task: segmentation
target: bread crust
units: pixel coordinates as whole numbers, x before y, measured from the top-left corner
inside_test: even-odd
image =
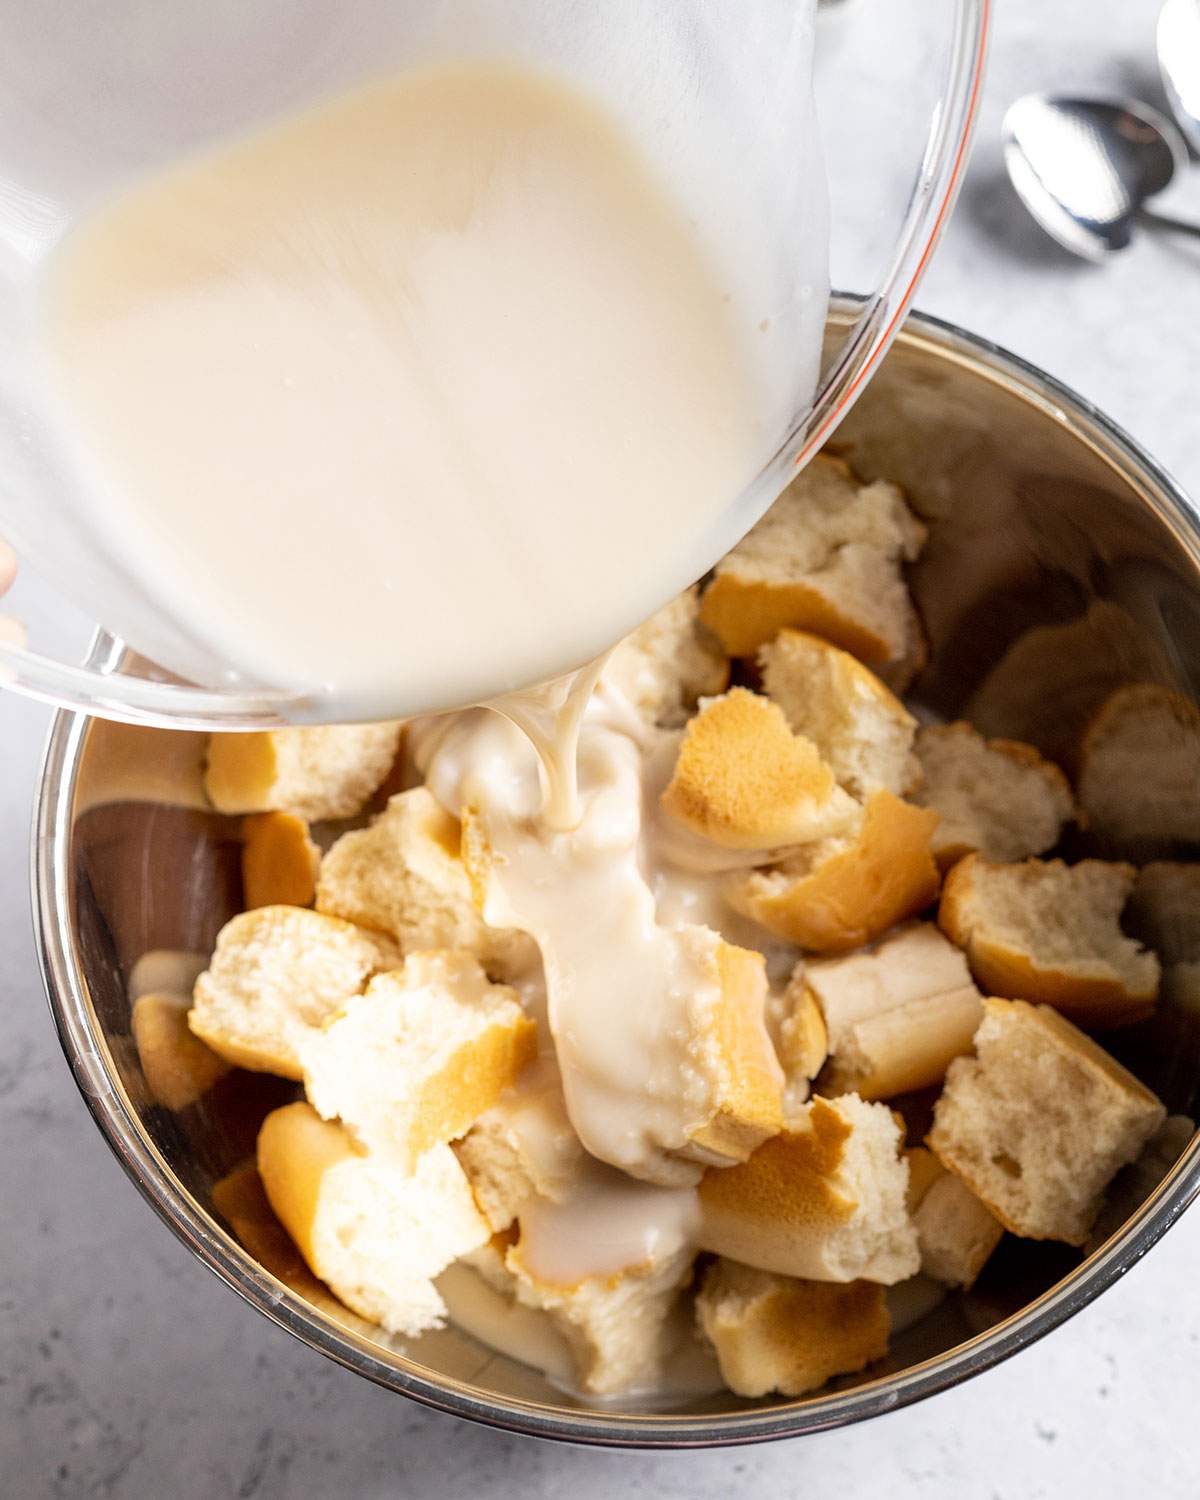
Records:
[[[1130,987],[1104,958],[1085,955],[1083,961],[1109,973],[1074,974],[1061,966],[1039,964],[1031,952],[1022,950],[988,933],[985,916],[979,912],[979,884],[987,879],[988,871],[1006,869],[972,853],[957,864],[946,877],[937,920],[944,933],[966,953],[975,979],[985,992],[1002,998],[1023,999],[1052,1006],[1083,1026],[1099,1029],[1131,1025],[1152,1013],[1159,990],[1157,965],[1140,986]],[[1067,868],[1062,861],[1043,862],[1030,858],[1023,867]],[[1131,887],[1135,876],[1133,865],[1112,866],[1126,873]],[[1103,863],[1084,860],[1083,865]]]
[[[809,873],[787,877],[786,869],[734,878],[729,884],[729,899],[737,910],[757,921],[770,932],[811,952],[842,953],[863,945],[929,905],[938,893],[939,873],[929,848],[939,815],[911,805],[883,789],[868,800],[861,831],[849,847],[832,852]]]

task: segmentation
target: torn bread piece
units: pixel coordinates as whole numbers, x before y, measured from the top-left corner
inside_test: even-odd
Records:
[[[695,1304],[699,1326],[716,1351],[722,1379],[733,1392],[744,1397],[760,1397],[772,1392],[794,1397],[820,1388],[836,1375],[858,1372],[887,1352],[890,1326],[885,1289],[877,1283],[858,1281],[842,1284],[805,1280],[769,1273],[721,1257],[707,1269]]]
[[[515,990],[491,983],[477,961],[467,953],[444,950],[409,954],[402,968],[378,975],[321,1030],[303,1035],[297,1046],[308,1100],[323,1119],[339,1118],[364,1149],[387,1156],[409,1172],[430,1147],[458,1139],[514,1082],[537,1051],[536,1024],[524,1012]]]
[[[607,659],[600,681],[619,692],[648,724],[674,729],[684,724],[700,698],[722,693],[729,683],[730,663],[715,636],[699,623],[699,591],[696,586],[686,590],[622,640]]]
[[[963,954],[930,922],[900,930],[869,951],[808,963],[804,980],[824,1016],[831,1058],[817,1085],[826,1094],[856,1093],[863,1098],[876,1101],[938,1084],[952,1059],[971,1051],[973,1036],[982,1017],[982,998],[973,983]]]
[[[942,931],[965,952],[976,980],[987,993],[1050,1004],[1082,1025],[1099,1028],[1126,1025],[1151,1013],[1158,994],[1161,969],[1157,958],[1120,930],[1120,915],[1137,877],[1133,866],[1088,859],[1070,867],[1061,860],[998,864],[973,854],[956,865],[947,877],[937,918]]]
[[[480,1205],[495,1232],[505,1232],[515,1220],[523,1203],[533,1195],[554,1203],[564,1200],[586,1163],[581,1142],[567,1114],[557,1062],[552,1055],[543,1055],[523,1071],[516,1085],[482,1116],[455,1148]]]
[[[226,813],[251,813],[277,810],[291,812],[312,822],[357,815],[389,773],[400,746],[402,726],[395,722],[377,724],[305,727],[252,733],[213,734],[209,741],[204,789],[216,810]]]
[[[662,809],[693,832],[727,849],[769,850],[807,843],[846,832],[858,818],[857,804],[840,788],[812,742],[792,733],[781,709],[767,698],[739,687],[705,703],[686,727],[671,780],[660,797]]]
[[[927,531],[909,509],[899,488],[883,481],[861,486],[844,463],[821,455],[803,470],[744,539],[716,566],[715,577],[701,598],[700,615],[732,656],[750,656],[786,626],[813,632],[874,666],[898,667],[908,681],[924,652],[921,628],[901,572],[901,564],[919,556]],[[901,692],[906,680],[891,684]]]
[[[270,1113],[264,1121],[258,1139],[258,1168],[267,1198],[313,1273],[349,1308],[392,1333],[414,1337],[445,1322],[445,1306],[432,1280],[452,1261],[486,1243],[490,1234],[456,1158],[448,1146],[435,1146],[423,1156],[411,1175],[393,1161],[361,1153],[343,1126],[322,1120],[308,1104],[299,1101]]]
[[[1155,861],[1140,870],[1124,915],[1127,927],[1137,938],[1156,951],[1164,965],[1200,962],[1200,863]]]
[[[615,1275],[590,1277],[568,1288],[537,1279],[524,1267],[517,1247],[497,1236],[486,1247],[467,1256],[466,1261],[490,1286],[525,1307],[546,1313],[570,1348],[579,1388],[597,1396],[653,1390],[661,1383],[669,1357],[679,1336],[674,1319],[680,1308],[681,1293],[690,1280],[695,1252],[689,1248],[679,1249],[648,1266],[639,1266]]]
[[[871,796],[855,834],[811,844],[773,868],[730,878],[726,896],[737,911],[755,920],[773,934],[812,952],[837,953],[859,947],[928,906],[938,894],[939,874],[929,846],[937,824],[937,813],[912,806],[884,790]]]
[[[933,839],[933,851],[943,870],[973,851],[995,861],[1014,861],[1043,853],[1057,843],[1063,827],[1074,815],[1074,801],[1069,782],[1058,767],[1045,759],[1031,746],[1007,739],[986,739],[969,724],[960,722],[922,728],[916,736],[916,753],[924,774],[923,785],[913,794],[913,801],[937,811],[941,819]]]
[[[804,980],[805,967],[802,962],[796,968],[780,999],[778,1024],[776,1030],[776,1049],[785,1078],[784,1096],[785,1116],[789,1116],[810,1098],[812,1081],[817,1077],[828,1056],[829,1038],[823,1014],[815,996]]]
[[[840,785],[861,801],[882,788],[903,796],[921,780],[921,768],[912,751],[918,723],[888,688],[854,656],[809,633],[786,628],[760,650],[758,659],[767,696],[780,706],[793,732],[813,742]]]
[[[149,992],[139,996],[133,1004],[130,1026],[147,1088],[154,1102],[172,1111],[179,1111],[196,1102],[221,1078],[230,1071],[230,1063],[193,1034],[188,1023],[189,1000],[186,996]]]
[[[916,1236],[905,1207],[908,1170],[899,1153],[900,1133],[895,1119],[887,1108],[849,1095],[833,1100],[814,1098],[788,1125],[785,1131],[763,1144],[745,1164],[706,1172],[699,1187],[701,1248],[762,1269],[813,1280],[845,1282],[864,1279],[890,1284],[916,1273],[919,1263]]]
[[[1157,683],[1123,685],[1107,697],[1088,725],[1081,740],[1078,797],[1093,836],[1138,858],[1147,852],[1170,853],[1173,845],[1200,843],[1200,709],[1189,699]]]
[[[322,863],[316,896],[317,910],[390,935],[405,952],[433,949],[460,949],[474,954],[493,977],[511,981],[535,969],[540,961],[536,944],[525,932],[489,927],[478,910],[461,853],[461,826],[423,786],[393,796],[382,814],[368,828],[345,833],[327,853]]]
[[[241,864],[244,908],[248,910],[271,905],[311,906],[314,900],[321,854],[311,837],[308,822],[297,814],[282,812],[267,812],[247,816],[243,819]]]
[[[944,1168],[933,1152],[920,1146],[906,1153],[910,1169],[908,1207],[917,1230],[922,1273],[944,1284],[967,1288],[973,1284],[1004,1234],[1004,1226],[960,1177]]]
[[[956,1059],[949,1070],[927,1143],[945,1166],[958,1175],[1008,1229],[1021,1236],[1083,1245],[1101,1205],[1103,1192],[1119,1168],[1135,1159],[1167,1115],[1160,1101],[1119,1063],[1054,1009],[1017,1000],[989,999],[975,1040],[976,1057]]]
[[[296,1079],[303,1075],[296,1047],[303,1034],[320,1027],[363,990],[372,975],[399,966],[403,957],[388,939],[345,922],[300,907],[271,906],[240,914],[223,926],[207,970],[196,979],[188,1022],[193,1033],[233,1065]]]

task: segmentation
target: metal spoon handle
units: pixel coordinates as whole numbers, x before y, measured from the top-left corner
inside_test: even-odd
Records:
[[[1186,220],[1143,207],[1137,211],[1137,219],[1149,227],[1158,228],[1200,236],[1200,222]]]

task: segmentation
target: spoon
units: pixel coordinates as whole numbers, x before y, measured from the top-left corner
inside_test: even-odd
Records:
[[[1195,150],[1200,153],[1200,0],[1167,0],[1160,13],[1157,29],[1157,54],[1165,90],[1177,120]]]
[[[1154,225],[1200,235],[1200,225],[1146,209],[1145,200],[1164,190],[1189,161],[1182,136],[1164,116],[1137,101],[1035,94],[1018,99],[1007,112],[1003,125],[1004,161],[1013,185],[1036,221],[1065,248],[1096,263],[1129,246],[1137,224]]]

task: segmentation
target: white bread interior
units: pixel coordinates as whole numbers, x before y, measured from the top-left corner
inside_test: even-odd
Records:
[[[846,1282],[861,1279],[890,1284],[916,1273],[919,1263],[916,1235],[906,1210],[907,1164],[899,1155],[900,1134],[895,1117],[884,1107],[847,1095],[834,1100],[816,1098],[803,1107],[785,1131],[765,1143],[742,1165],[706,1172],[699,1188],[701,1216],[699,1243],[702,1248],[757,1268],[806,1279]]]
[[[410,1172],[430,1147],[457,1139],[511,1086],[537,1051],[536,1024],[524,1013],[515,990],[491,983],[477,961],[469,954],[446,949],[409,954],[402,968],[376,976],[325,1027],[302,1036],[298,1048],[307,1098],[323,1119],[339,1118],[364,1149],[391,1157]]]
[[[923,727],[916,735],[916,754],[923,771],[923,784],[914,792],[913,801],[937,811],[941,819],[933,839],[934,852],[944,869],[971,851],[995,861],[1014,861],[1045,852],[1057,843],[1064,825],[1074,815],[1074,800],[1069,783],[1061,770],[1030,746],[1011,740],[985,738],[962,721],[947,725]]]
[[[424,1155],[411,1175],[393,1161],[360,1152],[342,1126],[322,1120],[309,1105],[300,1101],[268,1114],[258,1138],[258,1168],[268,1200],[309,1266],[349,1308],[392,1333],[414,1337],[445,1322],[445,1306],[432,1280],[450,1263],[486,1242],[490,1234],[456,1158],[448,1146],[437,1146]]]
[[[311,822],[355,816],[387,777],[399,749],[403,726],[396,722],[359,725],[311,726],[253,733],[213,734],[208,745],[205,791],[216,810],[226,813],[251,813],[276,810],[291,812]]]
[[[785,628],[758,652],[765,693],[781,707],[793,732],[812,741],[842,787],[861,801],[881,787],[903,796],[920,782],[921,768],[912,751],[917,722],[882,682],[849,653],[810,633]]]
[[[794,479],[768,512],[716,567],[714,579],[702,596],[700,615],[732,656],[750,656],[786,626],[813,632],[875,666],[890,669],[889,684],[902,692],[923,654],[921,629],[900,568],[920,555],[927,531],[909,509],[899,488],[882,480],[860,486],[845,464],[820,455]]]
[[[303,1074],[296,1046],[306,1033],[321,1026],[364,989],[371,975],[400,965],[401,953],[389,939],[346,922],[302,908],[270,905],[234,916],[221,930],[207,970],[196,979],[188,1022],[193,1033],[233,1065],[299,1079]]]
[[[1021,1236],[1083,1245],[1099,1210],[1104,1190],[1119,1168],[1135,1158],[1166,1117],[1162,1104],[1144,1085],[1053,1008],[990,998],[976,1038],[976,1056],[956,1060],[949,1069],[927,1142],[945,1166],[958,1175],[1008,1229]]]
[[[536,944],[525,932],[489,927],[478,910],[460,850],[461,826],[423,786],[392,796],[384,812],[367,828],[345,833],[324,856],[315,898],[318,910],[391,935],[405,952],[433,949],[457,949],[473,953],[493,977],[511,981],[536,968],[540,961]]]
[[[621,694],[647,723],[665,728],[681,728],[701,697],[721,694],[728,685],[730,663],[715,636],[699,623],[699,589],[695,586],[684,591],[622,640],[609,657],[602,672],[601,683]]]
[[[1088,859],[1070,867],[1061,860],[998,864],[971,854],[949,871],[937,917],[942,930],[965,951],[976,981],[988,993],[1052,1004],[1080,1024],[1100,1028],[1140,1020],[1152,1010],[1159,990],[1160,966],[1157,957],[1121,931],[1120,916],[1137,876],[1133,866]]]
[[[982,998],[974,985],[963,954],[929,922],[898,930],[873,948],[837,958],[809,962],[804,978],[823,1014],[829,1039],[830,1061],[818,1085],[827,1094],[854,1092],[866,1099],[882,1099],[931,1086],[941,1080],[951,1060],[970,1051],[974,1034],[982,1016]]]
[[[739,1396],[760,1397],[772,1392],[794,1397],[819,1388],[836,1375],[857,1372],[888,1351],[889,1318],[883,1286],[861,1280],[846,1284],[806,1281],[770,1273],[721,1258],[707,1268],[696,1302],[698,1324],[715,1349],[723,1382]]]
[[[571,1287],[552,1285],[529,1274],[516,1249],[498,1237],[466,1260],[494,1288],[526,1307],[547,1313],[571,1350],[578,1386],[592,1395],[631,1394],[655,1389],[667,1372],[666,1363],[677,1335],[673,1322],[696,1253],[687,1247],[662,1258],[657,1263],[611,1276],[591,1277]]]

